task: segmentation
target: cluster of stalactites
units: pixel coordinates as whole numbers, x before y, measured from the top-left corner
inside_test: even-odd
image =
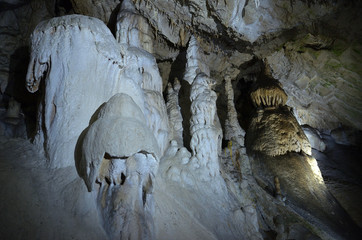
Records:
[[[255,90],[252,91],[250,95],[253,103],[255,107],[260,108],[275,108],[277,107],[286,105],[287,99],[287,95],[284,91],[277,80],[269,79],[268,80],[264,80],[256,82]]]

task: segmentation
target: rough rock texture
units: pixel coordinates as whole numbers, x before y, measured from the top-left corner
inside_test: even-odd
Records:
[[[321,35],[315,35],[308,34],[299,40],[286,43],[284,48],[267,57],[268,63],[270,64],[274,77],[280,79],[290,99],[288,104],[295,109],[295,112],[300,124],[307,124],[315,128],[322,129],[327,129],[336,128],[339,123],[361,129],[362,110],[360,102],[362,101],[360,92],[362,91],[361,78],[361,46],[358,42],[349,44],[342,40],[324,37]]]
[[[224,32],[230,36],[235,36],[248,41],[253,42],[266,35],[271,35],[279,32],[284,28],[291,28],[296,26],[301,22],[311,22],[336,8],[338,4],[324,5],[312,4],[308,7],[308,1],[298,1],[294,2],[284,1],[279,2],[269,1],[247,1],[243,0],[233,1],[214,1],[208,0],[183,2],[185,1],[168,1],[164,0],[150,1],[142,1],[134,0],[135,4],[142,14],[147,17],[154,26],[174,44],[181,42],[183,33],[187,29],[194,28],[201,31],[216,35],[223,34]],[[165,11],[165,9],[173,9],[173,11]]]
[[[306,136],[291,111],[285,104],[287,100],[287,96],[278,81],[274,79],[269,79],[262,76],[254,84],[253,89],[250,94],[251,100],[256,108],[250,122],[247,137],[247,146],[250,151],[261,152],[270,156],[277,156],[286,154],[288,152],[303,152],[311,156],[311,146]]]
[[[83,1],[85,0],[71,0],[75,13],[95,17],[102,20],[103,22],[107,23],[110,19],[112,13],[120,2],[117,0],[97,1],[89,0]]]
[[[33,34],[33,43],[31,59],[27,76],[27,89],[32,92],[37,91],[42,80],[43,99],[39,109],[36,142],[38,146],[44,146],[45,153],[49,159],[51,166],[69,166],[73,164],[75,145],[81,132],[87,127],[92,115],[94,114],[98,107],[116,93],[121,92],[127,93],[132,92],[133,98],[143,113],[151,110],[145,106],[145,95],[141,87],[154,91],[161,91],[162,82],[153,58],[145,52],[132,50],[124,57],[126,50],[116,42],[110,32],[100,20],[83,16],[72,15],[65,17],[52,19],[39,25]],[[154,127],[152,130],[159,132],[160,126],[154,123],[160,119],[149,117],[147,124]],[[167,133],[159,133],[166,136],[160,139],[160,146],[163,150],[167,144]],[[71,96],[72,104],[66,103]],[[102,86],[101,91],[93,86]],[[126,65],[128,70],[123,70]]]
[[[285,204],[304,217],[305,221],[310,223],[319,229],[320,233],[319,237],[323,239],[352,239],[358,236],[358,228],[355,227],[352,221],[345,211],[330,193],[325,185],[315,159],[311,157],[293,152],[284,155],[273,157],[268,156],[256,155],[251,158],[251,163],[254,175],[257,179],[260,186],[267,190],[271,194],[276,196],[276,188],[274,181],[276,176],[279,178],[281,191]],[[347,232],[343,229],[349,229]]]
[[[276,110],[261,110],[257,112],[251,121],[248,131],[247,138],[247,145],[251,150],[264,152],[266,154],[272,156],[284,155],[288,152],[298,152],[302,151],[311,156],[311,147],[307,137],[293,115],[287,107],[283,107]]]
[[[194,79],[191,86],[191,93],[190,97],[191,101],[191,113],[190,126],[191,140],[190,145],[193,157],[190,160],[194,167],[202,172],[206,170],[207,174],[200,174],[200,178],[207,177],[208,174],[213,177],[219,172],[218,156],[221,150],[222,129],[220,127],[219,121],[216,112],[216,102],[217,96],[215,92],[210,89],[213,84],[213,80],[201,72]]]
[[[321,134],[318,130],[314,129],[309,126],[302,126],[303,131],[307,137],[309,142],[310,142],[312,148],[317,150],[321,152],[324,152],[326,148],[326,145]]]
[[[313,225],[318,227],[321,232],[320,238],[350,238],[357,237],[359,229],[354,226],[353,221],[329,192],[324,182],[322,175],[315,158],[311,157],[312,153],[311,145],[298,122],[287,106],[283,106],[281,101],[272,101],[271,97],[275,98],[278,94],[282,93],[284,98],[284,104],[287,96],[284,91],[280,90],[258,91],[258,89],[263,88],[266,84],[260,85],[260,78],[254,84],[257,89],[251,92],[251,97],[256,107],[255,112],[251,120],[246,136],[246,146],[249,153],[253,175],[260,186],[273,195],[280,201],[284,202],[299,214],[309,216],[304,216],[305,220]],[[277,227],[278,231],[277,239],[285,239],[284,232],[283,220],[277,220],[281,226]],[[343,229],[349,229],[347,232]]]
[[[116,38],[119,43],[124,43],[133,46],[141,48],[153,54],[153,33],[146,19],[138,13],[133,4],[131,0],[126,0],[122,2],[119,12],[117,16],[116,33]]]
[[[172,139],[176,140],[179,146],[183,146],[183,131],[182,120],[183,122],[182,115],[180,110],[179,101],[179,92],[181,87],[180,82],[179,82],[176,77],[173,88],[170,82],[167,89],[168,93],[167,98],[167,115],[169,116],[169,120],[170,128],[172,132]]]

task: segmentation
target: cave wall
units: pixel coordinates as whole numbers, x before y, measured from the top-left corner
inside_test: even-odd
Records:
[[[31,238],[84,239],[358,239],[360,231],[353,221],[358,223],[362,215],[357,204],[362,197],[344,197],[360,190],[360,170],[362,117],[361,92],[361,2],[303,0],[290,1],[248,0],[223,1],[205,0],[201,1],[165,0],[50,1],[32,0],[28,1],[0,1],[0,58],[0,91],[1,179],[14,184],[16,188],[6,187],[1,190],[2,209],[5,213],[1,219],[0,237],[16,239]],[[80,229],[76,228],[83,218],[87,218]],[[346,155],[346,165],[337,157]],[[55,226],[59,217],[64,219],[59,226]],[[44,194],[50,194],[43,199],[38,197]],[[24,225],[22,232],[15,231]],[[9,206],[12,198],[15,206]]]

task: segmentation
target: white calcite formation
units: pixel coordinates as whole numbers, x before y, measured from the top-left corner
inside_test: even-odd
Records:
[[[215,82],[203,73],[199,73],[195,78],[191,86],[191,93],[190,97],[191,101],[191,113],[190,126],[191,140],[190,145],[193,156],[190,163],[194,164],[197,169],[205,170],[211,176],[215,176],[219,171],[219,166],[218,157],[221,151],[222,130],[217,116],[216,105],[217,95],[211,88]]]
[[[173,86],[169,82],[167,89],[167,113],[169,117],[170,131],[171,129],[172,134],[172,138],[176,141],[179,146],[183,146],[183,129],[182,122],[183,120],[179,104],[179,92],[181,87],[180,83],[176,77]]]
[[[133,4],[131,0],[124,0],[121,4],[120,10],[117,16],[116,33],[116,38],[119,43],[123,43],[128,44],[131,46],[137,47],[145,50],[153,54],[153,34],[151,29],[146,19],[138,13]]]
[[[146,152],[155,155],[156,159],[160,157],[159,150],[156,139],[147,126],[145,117],[140,109],[129,95],[121,93],[113,96],[99,111],[97,118],[86,131],[82,145],[82,158],[80,164],[80,172],[82,173],[89,190],[91,191],[104,158],[116,158],[125,159],[139,152]],[[109,178],[117,178],[112,176]]]
[[[148,125],[154,135],[159,147],[160,155],[162,155],[168,146],[170,140],[169,131],[169,120],[165,103],[163,97],[161,93],[157,91],[148,90],[144,90],[145,98],[146,117]]]
[[[154,239],[154,233],[152,215],[153,210],[152,191],[152,183],[158,167],[158,160],[168,143],[168,119],[165,104],[161,94],[162,82],[153,57],[141,49],[132,48],[128,51],[128,45],[118,44],[102,22],[93,18],[75,15],[54,19],[40,24],[33,34],[32,56],[27,77],[27,89],[33,93],[40,88],[45,92],[39,111],[38,133],[36,137],[36,145],[40,148],[44,147],[46,156],[50,161],[50,166],[54,168],[73,166],[75,161],[78,172],[85,182],[90,192],[94,189],[94,183],[98,182],[101,187],[98,191],[98,198],[105,229],[110,239],[119,238],[120,231],[122,239]]]
[[[200,52],[202,51],[200,47],[196,37],[192,35],[188,44],[187,53],[187,59],[186,68],[184,76],[184,80],[186,80],[191,85],[194,80],[195,76],[200,72],[202,72],[209,76],[210,76],[210,71],[208,66],[206,65],[204,57],[202,53]]]
[[[83,16],[73,15],[54,19],[39,24],[32,37],[32,54],[27,76],[27,89],[32,92],[37,91],[42,80],[44,94],[44,98],[39,108],[36,141],[37,146],[44,146],[45,154],[49,157],[51,167],[62,167],[74,165],[74,156],[75,146],[81,132],[87,127],[92,116],[99,106],[115,94],[121,92],[128,93],[132,92],[132,97],[143,113],[150,111],[150,107],[145,108],[145,96],[143,89],[160,92],[162,88],[162,82],[154,58],[146,52],[135,48],[127,50],[128,45],[118,45],[111,33],[102,22],[96,19]],[[167,125],[161,127],[155,123],[158,119],[148,118],[147,125],[153,127],[152,132],[159,132],[163,137],[159,140],[162,150],[167,144],[167,133],[161,131],[167,129]],[[166,113],[164,104],[160,108]],[[67,102],[72,98],[71,105]],[[163,97],[157,96],[158,100]]]
[[[103,218],[105,228],[111,239],[119,239],[119,232],[122,239],[154,239],[154,230],[152,216],[154,203],[152,196],[154,179],[158,168],[159,150],[157,142],[152,133],[147,127],[145,116],[129,95],[125,94],[117,94],[112,97],[100,110],[96,121],[90,126],[85,135],[82,145],[82,157],[78,171],[84,179],[89,191],[93,191],[95,182],[99,183],[98,201]]]

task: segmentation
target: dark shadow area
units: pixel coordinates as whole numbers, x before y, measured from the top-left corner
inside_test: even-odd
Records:
[[[35,134],[36,126],[37,110],[41,92],[32,93],[28,92],[26,88],[26,76],[30,58],[29,57],[29,48],[26,46],[18,48],[11,56],[10,59],[9,75],[8,84],[6,88],[3,101],[7,105],[10,98],[14,98],[17,102],[21,103],[21,110],[24,115],[25,120],[26,130],[28,138],[32,138]]]
[[[272,157],[259,152],[249,152],[248,156],[252,156],[251,161],[253,175],[261,179],[267,184],[270,189],[274,189],[274,177],[278,176],[282,193],[285,198],[285,205],[289,207],[313,225],[318,224],[324,231],[328,231],[334,237],[344,239],[361,239],[361,231],[348,214],[334,197],[330,193],[324,184],[318,182],[309,162],[310,157],[302,153],[290,152],[284,155]]]
[[[191,86],[187,81],[183,80],[181,82],[180,80],[181,86],[181,88],[179,92],[179,104],[181,108],[181,114],[183,119],[182,123],[183,129],[183,144],[190,152],[191,150],[190,146],[191,138],[190,129],[191,109],[191,102],[190,98]]]
[[[121,3],[116,6],[116,7],[112,12],[110,16],[109,20],[107,24],[107,26],[111,31],[114,37],[116,33],[117,16],[120,10],[121,4]],[[121,1],[122,3],[122,0]]]
[[[248,81],[246,76],[246,78],[241,78],[240,80],[233,82],[234,96],[234,101],[235,107],[237,111],[239,123],[242,128],[246,131],[248,128],[252,112],[253,112],[254,108],[250,96],[250,91],[254,82],[252,81]]]
[[[213,90],[217,93],[218,97],[216,103],[217,113],[223,133],[225,134],[225,122],[228,116],[227,115],[228,108],[227,101],[228,101],[227,98],[225,90],[225,81],[222,81],[222,83],[218,85],[217,84]],[[228,147],[227,146],[228,142],[223,138],[222,141],[222,148]]]
[[[72,4],[70,0],[57,0],[55,6],[54,12],[56,16],[62,16],[70,13],[73,9]]]
[[[263,61],[255,57],[253,60],[241,65],[239,69],[240,71],[236,81],[232,81],[234,92],[234,100],[236,111],[237,109],[239,123],[242,128],[247,131],[250,121],[251,116],[255,108],[251,100],[250,94],[253,89],[256,80],[261,79],[265,79],[267,78],[265,74],[265,69]]]
[[[85,169],[81,169],[82,153],[82,147],[84,139],[84,138],[88,132],[89,129],[93,123],[97,120],[99,112],[103,107],[106,104],[104,103],[100,105],[100,106],[94,113],[91,117],[89,122],[89,126],[82,131],[78,139],[76,144],[74,153],[75,165],[78,174],[83,180],[85,177],[85,173],[81,171]]]
[[[177,78],[181,81],[183,78],[186,67],[187,60],[186,56],[187,52],[187,48],[180,48],[180,50],[179,54],[173,63],[172,63],[168,81],[169,82],[173,83],[174,79]]]
[[[181,113],[183,120],[182,124],[183,126],[183,139],[184,145],[190,152],[190,143],[191,139],[190,132],[190,123],[189,121],[191,117],[191,102],[190,98],[191,86],[187,81],[183,80],[187,60],[186,57],[187,51],[186,53],[187,48],[181,48],[179,54],[175,60],[172,64],[168,82],[174,83],[175,78],[179,79],[181,86],[179,93],[179,105],[181,109]]]

